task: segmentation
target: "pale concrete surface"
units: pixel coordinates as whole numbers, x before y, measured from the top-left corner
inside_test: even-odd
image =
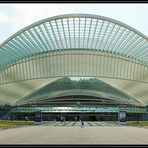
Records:
[[[111,126],[105,127],[107,126],[86,126],[82,128],[78,126],[32,126],[28,127],[24,127],[11,129],[3,130],[0,131],[0,144],[148,144],[148,129],[144,128],[133,127]]]

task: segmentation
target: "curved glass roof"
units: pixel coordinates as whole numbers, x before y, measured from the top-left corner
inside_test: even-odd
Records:
[[[50,104],[54,102],[66,101],[65,102],[67,105],[68,101],[86,101],[86,102],[89,100],[90,106],[92,101],[99,101],[103,100],[105,102],[106,99],[111,101],[115,101],[116,105],[119,103],[123,105],[125,104],[132,105],[140,105],[140,102],[139,102],[135,99],[127,94],[100,80],[94,78],[86,80],[85,79],[77,81],[72,81],[70,78],[66,77],[65,78],[59,79],[42,87],[39,89],[32,92],[17,102],[17,104],[26,104],[30,103],[43,102],[47,105],[48,102]],[[88,96],[91,96],[88,100],[87,99]],[[61,99],[61,97],[64,97],[64,99]],[[71,98],[70,96],[75,96],[73,97]],[[78,99],[76,96],[79,96]],[[67,95],[67,99],[65,98]],[[92,98],[95,97],[95,99]],[[82,97],[85,96],[84,98]]]
[[[111,19],[106,17],[96,15],[84,14],[66,14],[45,19],[37,22],[28,26],[14,34],[0,45],[0,66],[2,67],[6,65],[11,63],[15,63],[16,61],[24,59],[30,56],[37,55],[46,52],[57,50],[75,49],[79,49],[101,51],[115,54],[132,59],[133,59],[145,65],[148,65],[148,37],[141,33],[135,29],[127,25],[116,20]]]

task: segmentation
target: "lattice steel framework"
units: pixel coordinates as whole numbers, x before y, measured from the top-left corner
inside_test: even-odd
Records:
[[[13,96],[17,101],[27,95],[26,92],[34,91],[30,89],[31,81],[26,81],[24,80],[33,80],[39,79],[54,78],[69,76],[78,76],[103,78],[107,78],[119,80],[126,80],[137,84],[135,85],[138,89],[139,84],[142,84],[142,89],[145,88],[144,93],[139,95],[134,95],[142,98],[144,94],[147,97],[148,71],[148,37],[131,27],[118,21],[103,16],[84,14],[68,14],[53,17],[42,20],[28,26],[14,34],[0,45],[0,84],[6,84],[3,91],[3,85],[0,85],[1,89],[1,93],[0,100],[4,99],[5,96],[9,98]],[[23,92],[14,92],[12,87],[8,94],[7,87],[12,85],[23,88]],[[35,89],[39,87],[41,81],[36,87],[36,83],[32,83],[31,88]],[[127,88],[134,85],[130,85],[121,88]],[[23,87],[27,88],[27,91],[25,92]],[[147,99],[143,101],[147,103]],[[10,85],[6,83],[12,83]],[[21,85],[25,83],[27,85]],[[24,83],[20,81],[24,81]],[[143,83],[136,83],[141,82]]]
[[[70,76],[86,76],[103,77],[116,78],[144,82],[148,83],[148,38],[137,30],[123,23],[103,16],[83,14],[67,14],[69,15],[64,15],[48,18],[35,23],[21,30],[2,43],[0,46],[0,84],[5,83],[23,80],[40,78]]]

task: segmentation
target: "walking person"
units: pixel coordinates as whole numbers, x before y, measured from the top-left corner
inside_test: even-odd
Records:
[[[84,123],[83,118],[84,117],[80,116],[80,126],[83,127],[84,127]]]
[[[61,123],[63,123],[64,119],[63,120],[63,116],[61,116]]]
[[[29,120],[28,116],[25,116],[25,121],[27,122]]]

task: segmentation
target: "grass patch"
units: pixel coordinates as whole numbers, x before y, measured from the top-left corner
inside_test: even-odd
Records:
[[[136,122],[127,122],[127,124],[125,125],[132,126],[138,126],[143,127],[144,126],[148,127],[148,122],[140,121],[139,122],[135,121]]]
[[[27,126],[33,126],[34,124],[34,122],[30,122],[16,121],[0,121],[0,129],[4,129],[16,127]]]

